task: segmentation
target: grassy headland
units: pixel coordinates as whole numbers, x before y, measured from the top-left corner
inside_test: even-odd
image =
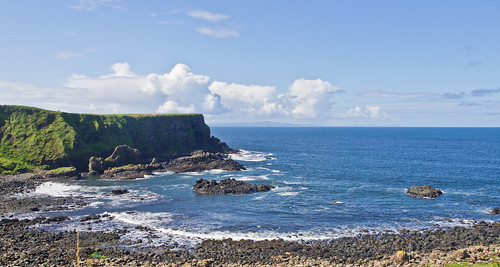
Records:
[[[79,170],[87,170],[89,156],[108,156],[117,145],[127,145],[140,150],[144,158],[154,158],[167,159],[183,153],[202,148],[210,143],[210,130],[201,114],[147,115],[142,114],[106,115],[79,114],[51,111],[37,108],[21,106],[0,105],[0,174],[12,174],[33,171],[38,168],[43,169],[52,169],[62,167],[74,167]]]

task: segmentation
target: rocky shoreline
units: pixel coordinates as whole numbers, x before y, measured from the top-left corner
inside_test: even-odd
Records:
[[[44,230],[43,226],[71,221],[67,216],[49,217],[38,217],[31,219],[17,219],[8,214],[67,209],[71,205],[85,205],[85,199],[37,197],[25,199],[14,198],[12,194],[29,193],[47,179],[39,174],[14,175],[0,178],[0,212],[4,219],[0,220],[0,266],[73,266],[77,265],[77,242],[79,260],[82,266],[427,266],[443,266],[454,263],[492,263],[500,261],[500,223],[477,222],[471,227],[436,228],[419,231],[407,231],[403,230],[398,233],[369,234],[330,240],[297,242],[278,239],[261,241],[243,240],[205,240],[194,247],[187,247],[180,245],[170,245],[150,246],[142,240],[128,240],[123,238],[132,228],[111,229],[107,232],[85,232],[86,225],[97,220],[111,220],[100,215],[87,214],[75,222],[80,227],[71,231],[56,232]],[[121,189],[115,193],[126,194],[126,189]],[[65,178],[52,178],[60,180]]]
[[[295,242],[278,239],[261,241],[241,240],[206,240],[193,248],[177,246],[136,247],[140,241],[127,241],[119,238],[130,230],[126,229],[115,229],[111,232],[89,232],[71,231],[57,232],[38,230],[34,226],[47,223],[59,223],[70,218],[64,217],[38,218],[30,220],[6,219],[0,220],[0,266],[29,266],[40,265],[53,266],[76,265],[78,260],[84,266],[300,266],[423,266],[427,265],[440,266],[453,263],[491,263],[500,260],[500,223],[490,223],[480,222],[470,228],[456,227],[449,229],[439,229],[409,232],[397,234],[367,235],[360,237],[353,237],[324,241]]]

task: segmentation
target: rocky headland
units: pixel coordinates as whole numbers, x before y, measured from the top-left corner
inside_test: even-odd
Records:
[[[241,181],[236,180],[231,178],[221,180],[220,182],[214,181],[216,180],[209,181],[201,178],[197,180],[195,185],[193,185],[193,191],[199,194],[217,195],[232,194],[246,194],[258,192],[262,192],[269,191],[274,188],[274,186],[265,184],[266,185],[259,185],[251,184]]]
[[[56,171],[69,170],[79,173],[90,171],[90,174],[103,174],[105,170],[132,164],[149,164],[153,161],[164,163],[180,157],[188,156],[195,151],[203,151],[213,153],[231,153],[236,152],[218,139],[210,135],[210,128],[205,124],[203,115],[199,114],[152,115],[136,114],[114,115],[99,115],[70,113],[51,111],[32,107],[0,105],[0,174],[11,174],[31,172],[38,170]]]

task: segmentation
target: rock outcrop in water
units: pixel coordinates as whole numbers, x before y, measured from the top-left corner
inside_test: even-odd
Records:
[[[257,192],[262,192],[269,191],[275,187],[271,185],[259,185],[251,184],[241,181],[230,178],[222,180],[219,183],[214,180],[210,181],[201,178],[197,180],[195,185],[193,187],[193,191],[200,194],[218,195],[227,194],[245,194]]]
[[[243,165],[231,159],[226,158],[226,154],[216,153],[212,153],[200,151],[197,151],[188,156],[178,158],[171,161],[166,167],[167,170],[177,173],[190,172],[200,172],[208,170],[219,169],[229,171],[239,171],[247,169]]]
[[[494,208],[490,211],[487,212],[493,215],[499,215],[500,213],[500,208]]]
[[[425,185],[421,186],[413,186],[405,192],[410,196],[416,198],[430,198],[432,199],[437,197],[443,193],[438,189],[434,188],[433,188],[428,185]]]

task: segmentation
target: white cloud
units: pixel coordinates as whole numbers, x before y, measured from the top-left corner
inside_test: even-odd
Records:
[[[188,15],[194,18],[196,18],[212,22],[215,22],[226,19],[230,17],[229,15],[222,14],[218,14],[203,10],[195,10],[187,12]]]
[[[239,32],[236,31],[231,29],[226,28],[214,27],[199,27],[198,26],[197,31],[202,34],[207,35],[218,38],[231,37],[236,37],[240,36]]]
[[[112,113],[202,113],[213,118],[225,113],[224,118],[233,117],[240,121],[248,119],[263,120],[269,118],[289,120],[294,118],[305,119],[312,119],[326,117],[333,104],[333,94],[340,90],[324,80],[307,80],[302,78],[293,82],[286,93],[280,95],[275,86],[255,85],[247,85],[217,81],[211,81],[210,77],[194,73],[186,64],[177,64],[168,72],[161,74],[152,73],[145,75],[135,74],[128,63],[113,63],[108,74],[97,76],[89,76],[78,74],[74,74],[65,81],[61,87],[44,87],[33,85],[0,82],[0,104],[20,104],[36,106],[49,109],[74,112]]]
[[[303,118],[313,118],[323,116],[331,107],[333,103],[333,94],[340,91],[338,87],[333,86],[328,82],[320,79],[314,80],[309,80],[302,78],[295,81],[289,88],[289,93],[285,96],[292,105],[291,113],[296,117]]]
[[[99,7],[99,6],[104,5],[104,4],[113,2],[113,0],[78,0],[77,3],[77,4],[69,6],[71,7],[69,8],[75,9],[88,11],[92,11]]]
[[[245,85],[233,83],[229,84],[228,83],[215,81],[209,87],[212,92],[221,96],[221,103],[235,113],[264,117],[277,117],[314,118],[326,116],[328,112],[333,104],[333,94],[340,91],[338,88],[333,86],[329,83],[320,79],[314,80],[309,80],[301,78],[295,81],[288,89],[287,94],[278,94],[276,88],[272,86],[249,85]]]
[[[68,59],[72,58],[85,56],[93,52],[95,52],[95,49],[86,49],[86,50],[78,52],[71,52],[63,51],[55,53],[54,55],[49,58],[53,59]]]
[[[357,106],[355,107],[350,109],[345,113],[340,116],[340,117],[347,118],[362,118],[379,119],[383,119],[388,117],[386,113],[387,112],[382,111],[380,106],[376,105],[367,105],[364,107]]]
[[[220,98],[209,91],[208,86],[210,82],[210,77],[203,75],[199,75],[192,73],[189,67],[184,64],[177,64],[170,72],[162,75],[152,73],[146,76],[145,84],[142,88],[143,92],[149,95],[157,93],[161,93],[167,97],[167,101],[157,110],[160,112],[171,111],[169,112],[177,111],[182,113],[189,112],[216,113],[223,112],[225,109],[220,102]]]
[[[224,82],[214,81],[209,88],[213,93],[221,96],[221,103],[226,107],[237,113],[242,113],[262,115],[266,116],[280,114],[287,114],[282,104],[278,103],[279,100],[277,94],[276,88],[271,86],[247,85],[233,83],[229,84]]]

